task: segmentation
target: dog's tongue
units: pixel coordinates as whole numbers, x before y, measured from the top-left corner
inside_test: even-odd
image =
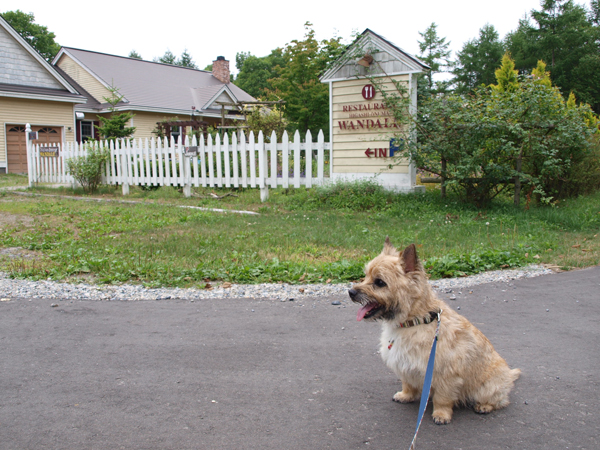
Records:
[[[357,321],[361,321],[367,313],[378,306],[376,303],[368,303],[360,308],[357,314]]]

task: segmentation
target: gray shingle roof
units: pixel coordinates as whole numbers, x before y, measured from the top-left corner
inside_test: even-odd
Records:
[[[191,110],[194,105],[198,111],[206,110],[207,102],[226,86],[238,101],[251,101],[255,99],[240,88],[231,83],[226,85],[213,76],[211,72],[111,55],[72,48],[64,47],[65,53],[73,56],[93,74],[108,86],[114,85],[128,102],[128,107],[132,109],[148,109],[178,112]]]

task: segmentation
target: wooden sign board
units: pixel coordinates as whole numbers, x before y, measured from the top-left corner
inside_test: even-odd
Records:
[[[187,156],[196,156],[198,153],[198,146],[187,146],[189,147],[184,147],[184,154]]]
[[[57,157],[59,153],[59,147],[40,147],[39,152],[40,157]]]

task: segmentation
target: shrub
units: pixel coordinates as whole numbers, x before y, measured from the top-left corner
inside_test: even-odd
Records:
[[[353,181],[339,181],[323,185],[315,188],[312,194],[312,202],[322,205],[326,205],[338,209],[346,209],[354,211],[365,211],[373,209],[382,209],[390,202],[394,194],[386,190],[374,179],[365,179]]]
[[[86,145],[87,155],[66,159],[66,165],[67,173],[73,176],[78,183],[83,187],[84,192],[89,193],[95,193],[101,181],[103,169],[110,156],[110,150],[107,148],[101,148],[94,143],[89,143]]]

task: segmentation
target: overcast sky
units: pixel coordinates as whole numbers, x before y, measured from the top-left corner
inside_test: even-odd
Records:
[[[61,45],[122,56],[127,56],[131,50],[136,50],[146,61],[161,56],[169,49],[178,57],[186,48],[201,69],[221,55],[231,61],[231,69],[235,72],[235,54],[244,50],[258,56],[265,56],[273,49],[304,36],[304,23],[309,20],[313,25],[319,40],[340,36],[348,43],[353,31],[361,32],[368,27],[410,53],[417,55],[419,34],[433,22],[437,23],[439,35],[450,41],[453,52],[460,50],[465,42],[476,37],[480,28],[487,23],[494,25],[502,38],[517,27],[519,19],[533,9],[540,10],[540,0],[504,0],[497,2],[483,0],[351,1],[306,0],[293,2],[259,0],[193,1],[151,1],[105,0],[92,2],[60,0],[1,0],[0,11],[20,10],[34,13],[36,23],[46,26],[56,35],[56,41]],[[577,3],[589,5],[589,1]]]

